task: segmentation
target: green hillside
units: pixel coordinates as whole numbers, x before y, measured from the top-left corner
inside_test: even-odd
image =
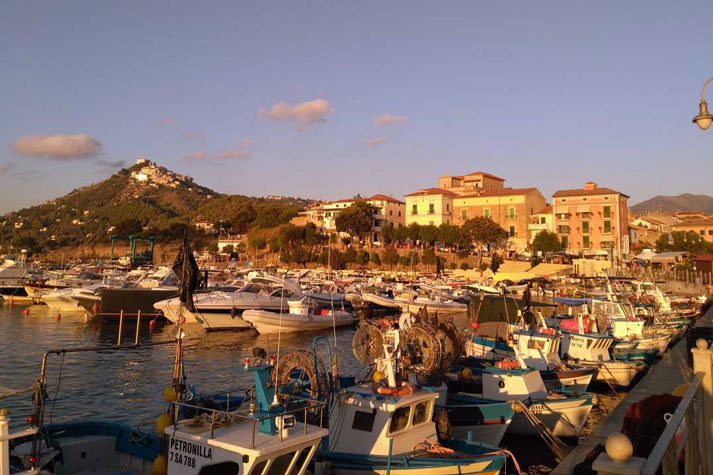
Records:
[[[24,247],[35,253],[79,244],[108,242],[111,234],[140,234],[166,241],[180,238],[186,225],[199,221],[224,222],[224,227],[232,227],[237,232],[243,232],[254,226],[268,227],[286,222],[310,201],[291,198],[256,198],[237,195],[223,195],[195,183],[191,177],[177,174],[152,162],[146,161],[121,170],[105,180],[73,191],[60,198],[4,215],[0,223],[0,244],[3,252]]]

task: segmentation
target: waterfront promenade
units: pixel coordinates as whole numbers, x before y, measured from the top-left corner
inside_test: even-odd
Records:
[[[600,444],[604,444],[607,437],[612,433],[620,431],[626,414],[630,406],[650,396],[666,393],[671,393],[679,384],[690,383],[693,377],[693,373],[688,361],[686,339],[683,338],[654,366],[650,370],[605,419],[601,421],[597,428],[574,449],[553,471],[552,475],[570,475],[576,465],[584,461],[588,453]],[[696,326],[713,327],[713,309],[710,309],[698,322]]]

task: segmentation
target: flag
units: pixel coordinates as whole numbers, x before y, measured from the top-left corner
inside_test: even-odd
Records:
[[[180,249],[172,267],[180,282],[179,293],[179,299],[189,311],[194,312],[195,308],[192,295],[194,290],[199,287],[203,279],[200,273],[192,252],[188,239],[187,231],[184,231],[183,243]]]

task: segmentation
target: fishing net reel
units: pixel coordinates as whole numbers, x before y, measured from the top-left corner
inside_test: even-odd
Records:
[[[376,326],[370,323],[362,322],[357,329],[352,340],[352,347],[353,353],[356,359],[363,364],[368,365],[373,365],[377,359],[384,356],[384,346],[386,339],[381,330]]]
[[[294,350],[281,354],[276,365],[272,368],[271,379],[274,383],[281,400],[287,410],[299,409],[307,404],[303,399],[308,399],[329,402],[332,392],[332,378],[320,358],[313,352],[309,350]],[[308,423],[320,419],[319,409],[313,408],[308,411]]]

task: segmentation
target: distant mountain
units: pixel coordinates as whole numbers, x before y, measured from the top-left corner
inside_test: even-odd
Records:
[[[686,193],[676,196],[666,196],[660,195],[632,206],[631,209],[637,214],[642,214],[654,211],[675,212],[702,212],[708,214],[713,214],[713,197],[706,195],[695,195]]]
[[[6,214],[0,220],[0,244],[6,252],[9,245],[30,249],[37,252],[75,244],[106,242],[111,234],[139,234],[155,236],[160,240],[170,240],[179,237],[185,224],[199,221],[224,222],[225,228],[235,224],[238,232],[244,232],[256,222],[265,226],[282,224],[295,215],[299,209],[309,204],[309,200],[275,197],[255,198],[238,195],[224,195],[195,183],[191,177],[178,174],[147,160],[142,159],[132,166],[121,170],[105,180],[88,186],[76,189],[64,196],[39,205]]]

